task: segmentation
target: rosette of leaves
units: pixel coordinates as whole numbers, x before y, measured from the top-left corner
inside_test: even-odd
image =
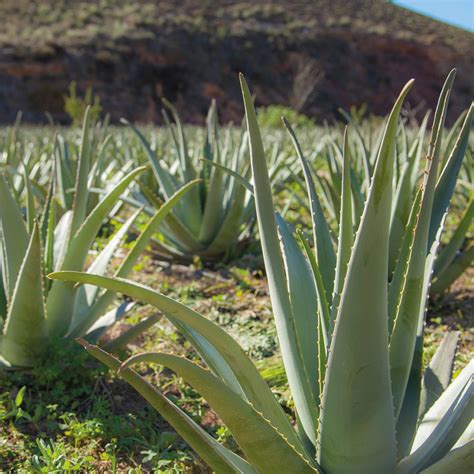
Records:
[[[252,233],[255,221],[255,210],[253,195],[235,178],[235,174],[250,178],[247,132],[243,132],[239,134],[231,133],[231,129],[223,130],[219,127],[216,104],[212,101],[207,118],[206,134],[203,147],[196,139],[190,144],[179,116],[173,105],[164,99],[164,104],[171,113],[174,123],[170,119],[167,112],[163,111],[176,159],[163,159],[137,128],[125,121],[135,133],[144,149],[154,175],[140,178],[140,190],[134,194],[137,206],[142,205],[152,209],[158,207],[181,186],[190,181],[199,178],[202,183],[187,194],[168,216],[160,230],[165,239],[158,244],[159,251],[164,255],[187,260],[199,257],[205,260],[228,259],[244,247]],[[284,179],[286,155],[282,153],[273,153],[270,161],[272,181]],[[227,173],[225,169],[230,169],[234,174]]]

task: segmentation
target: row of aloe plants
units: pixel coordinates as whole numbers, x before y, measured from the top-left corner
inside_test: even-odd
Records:
[[[220,260],[237,256],[252,237],[255,220],[253,195],[238,184],[232,174],[226,174],[222,167],[249,178],[249,171],[246,132],[234,127],[219,128],[215,103],[210,106],[205,133],[182,125],[178,114],[171,104],[164,102],[175,122],[163,111],[167,126],[161,132],[140,131],[131,125],[123,130],[113,130],[103,126],[90,138],[93,160],[88,183],[91,193],[89,208],[96,204],[100,193],[111,189],[128,172],[139,164],[149,166],[114,209],[118,210],[124,200],[151,215],[184,184],[194,179],[201,179],[200,184],[183,198],[160,226],[161,238],[153,240],[154,247],[163,256],[190,261],[197,256],[204,260]],[[34,194],[40,205],[44,205],[53,164],[49,157],[53,152],[56,156],[57,192],[62,208],[71,209],[77,161],[73,157],[75,144],[60,135],[55,139],[41,131],[32,143],[21,143],[21,130],[13,128],[9,136],[4,137],[4,159],[0,166],[9,170],[17,193],[25,196],[23,177],[17,171],[22,160],[27,167]],[[394,196],[391,219],[389,272],[392,273],[401,243],[402,232],[408,220],[410,205],[423,172],[424,152],[428,114],[419,127],[407,126],[400,119],[397,131],[394,166]],[[470,265],[474,257],[470,229],[473,214],[472,195],[473,188],[472,143],[465,150],[467,158],[462,165],[448,221],[460,221],[453,233],[445,232],[442,237],[443,253],[436,266],[432,293],[442,293]],[[331,234],[338,232],[342,174],[343,132],[336,123],[334,127],[299,130],[299,137],[310,167]],[[374,119],[352,125],[348,135],[348,144],[351,155],[352,212],[355,225],[360,218],[374,167],[374,161],[383,130],[380,120]],[[309,210],[309,205],[294,188],[303,185],[304,177],[296,165],[296,155],[289,142],[279,131],[271,130],[265,137],[272,187],[278,193],[281,188],[289,188],[296,205],[302,205]],[[455,140],[465,117],[465,113],[460,116],[447,135],[443,145],[443,160],[447,159],[455,145]],[[23,135],[35,136],[29,131]]]
[[[153,245],[161,257],[191,261],[197,257],[206,261],[225,260],[237,256],[252,239],[255,221],[255,209],[252,195],[223,170],[211,165],[216,164],[248,177],[250,172],[246,132],[232,125],[225,127],[219,126],[216,104],[212,101],[204,131],[184,127],[176,110],[169,102],[163,101],[172,114],[173,122],[164,108],[165,128],[158,131],[140,130],[123,120],[129,126],[119,129],[97,124],[91,137],[92,160],[87,187],[90,191],[89,208],[93,206],[104,192],[113,188],[125,174],[138,166],[149,167],[121,198],[114,209],[118,212],[123,202],[140,209],[150,216],[182,186],[196,179],[200,180],[199,184],[185,196],[168,215],[160,227],[160,237],[152,239]],[[26,166],[34,194],[40,206],[44,206],[51,174],[57,174],[56,191],[62,209],[70,209],[73,203],[73,192],[78,162],[73,156],[79,153],[77,133],[62,130],[54,137],[50,130],[23,130],[17,125],[5,136],[0,138],[0,145],[4,150],[0,168],[12,175],[12,185],[23,200],[25,195],[24,180],[18,169]],[[278,133],[273,138],[273,148],[269,156],[272,181],[278,189],[292,177],[292,164],[288,149]]]
[[[427,300],[444,223],[469,139],[473,113],[472,104],[463,119],[448,157],[443,154],[443,133],[448,101],[454,78],[451,71],[442,90],[434,116],[423,176],[410,196],[408,218],[401,229],[395,257],[390,244],[396,198],[396,136],[402,104],[414,83],[410,81],[402,90],[384,126],[367,184],[366,200],[360,213],[356,213],[349,141],[345,132],[342,151],[341,188],[337,233],[330,231],[310,168],[290,124],[285,123],[302,167],[311,212],[313,247],[303,231],[296,238],[291,228],[274,209],[271,186],[262,140],[250,92],[242,76],[241,83],[246,116],[253,184],[229,169],[229,173],[253,195],[262,250],[280,348],[295,407],[293,424],[252,362],[235,340],[217,325],[182,304],[136,282],[87,272],[65,271],[51,273],[50,278],[71,286],[81,283],[124,294],[157,307],[195,347],[206,367],[167,353],[145,353],[122,362],[104,349],[81,341],[90,354],[114,370],[146,398],[216,472],[281,472],[296,473],[309,472],[336,473],[351,472],[420,473],[469,472],[474,445],[471,437],[474,383],[473,361],[451,382],[451,372],[458,336],[449,333],[426,371],[422,372],[423,336]],[[199,391],[224,421],[243,453],[238,455],[217,442],[191,418],[132,368],[143,362],[169,367]]]
[[[178,162],[169,164],[176,174],[171,174],[165,161],[157,156],[140,132],[132,127],[146,153],[146,160],[153,172],[143,178],[149,168],[140,165],[140,158],[133,155],[133,146],[125,146],[125,153],[116,153],[122,136],[115,140],[104,125],[100,127],[90,123],[89,111],[85,116],[79,140],[64,137],[62,131],[53,138],[40,134],[33,143],[23,143],[19,135],[24,132],[16,125],[5,139],[0,165],[0,250],[0,367],[31,367],[56,339],[82,337],[95,342],[134,305],[128,302],[116,303],[115,293],[88,286],[73,288],[61,282],[51,282],[44,277],[49,272],[63,270],[87,270],[92,273],[106,274],[118,249],[130,234],[138,235],[130,252],[115,271],[116,276],[125,278],[150,242],[154,241],[161,255],[210,258],[230,255],[236,244],[249,236],[255,222],[253,196],[222,170],[211,168],[200,159],[191,163],[182,126],[176,111],[168,104],[175,117],[177,131],[169,122],[170,133],[178,155]],[[232,154],[230,128],[226,132],[225,146],[220,138],[215,103],[209,110],[207,135],[202,149],[209,162],[232,164],[242,173],[247,149],[245,135],[241,136],[237,153]],[[122,224],[92,261],[92,252],[104,223],[114,217],[121,219]],[[118,349],[156,321],[154,317],[142,322],[108,346]],[[194,234],[194,211],[199,211],[199,233]],[[180,176],[175,171],[181,165],[190,167]],[[155,238],[158,231],[165,235],[167,242]],[[273,153],[273,162],[282,161],[280,155]],[[275,165],[275,175],[282,173],[282,166]],[[204,167],[197,173],[196,164]],[[164,182],[171,185],[160,190]],[[180,245],[186,241],[193,244],[186,246]],[[201,238],[212,227],[213,231]]]

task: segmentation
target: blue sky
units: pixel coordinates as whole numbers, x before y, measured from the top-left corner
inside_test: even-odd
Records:
[[[417,12],[468,30],[474,31],[474,0],[396,0],[392,3],[413,10]]]

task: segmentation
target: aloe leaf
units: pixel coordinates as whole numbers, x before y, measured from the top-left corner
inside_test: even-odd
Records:
[[[403,287],[408,270],[410,262],[411,253],[415,236],[415,232],[418,221],[422,199],[422,191],[419,190],[414,200],[406,227],[405,232],[395,268],[389,286],[388,304],[389,326],[389,332],[392,332],[397,313],[403,293]]]
[[[243,221],[244,206],[247,193],[247,189],[239,185],[234,190],[229,207],[221,226],[214,239],[210,244],[208,253],[218,254],[222,254],[225,250],[229,248],[229,242],[237,242],[240,233]]]
[[[336,267],[336,257],[328,225],[323,213],[316,191],[309,166],[304,157],[301,148],[294,132],[289,123],[283,118],[285,126],[289,133],[302,166],[305,178],[307,189],[309,195],[313,229],[314,244],[318,265],[320,269],[326,291],[326,297],[329,302],[332,302],[332,297],[334,281],[334,271]]]
[[[447,112],[447,106],[453,85],[456,73],[456,69],[452,69],[448,75],[442,88],[437,104],[433,120],[432,132],[430,138],[428,156],[432,160],[438,160],[441,150],[442,135],[444,130],[444,125]],[[425,184],[427,179],[425,178]]]
[[[425,371],[423,378],[423,384],[420,408],[420,416],[423,416],[426,412],[447,388],[451,380],[453,366],[460,335],[459,331],[446,334],[436,352]]]
[[[313,394],[315,406],[319,405],[319,388],[317,356],[318,305],[317,294],[311,269],[300,248],[283,218],[277,212],[276,217],[278,230],[281,240],[282,253],[287,277],[288,290],[296,334],[304,366]],[[317,410],[314,415],[317,416]]]
[[[409,163],[405,163],[401,171],[401,175],[395,195],[395,198],[392,207],[392,212],[390,234],[389,275],[393,273],[400,251],[412,207],[413,191],[411,187],[411,175],[414,158]]]
[[[400,133],[400,139],[401,143],[400,150],[398,150],[395,160],[397,165],[395,170],[396,180],[398,181],[400,177],[399,173],[403,166],[403,165],[407,163],[409,157],[408,140],[406,127],[404,122],[400,121],[399,125]]]
[[[324,342],[325,353],[327,353],[329,346],[329,336],[328,334],[330,330],[330,309],[326,297],[325,290],[320,270],[313,252],[307,240],[299,230],[298,235],[304,249],[312,270],[316,289],[317,290],[318,312],[318,319],[322,323],[318,325],[321,329]]]
[[[336,156],[329,154],[326,155],[326,160],[328,164],[329,177],[322,176],[318,177],[321,183],[326,183],[326,192],[330,198],[332,212],[330,213],[335,215],[335,221],[339,222],[340,218],[339,212],[341,207],[342,179],[341,167],[338,159],[340,154],[339,146],[335,144],[334,147],[336,151]]]
[[[43,296],[43,282],[41,248],[38,223],[35,223],[26,253],[17,277],[15,287],[10,302],[7,316],[4,326],[0,344],[0,355],[14,366],[31,366],[45,347],[48,334],[45,322],[45,312]]]
[[[54,232],[52,240],[53,246],[53,267],[56,271],[60,269],[64,260],[66,254],[71,240],[71,234],[70,236],[72,217],[72,211],[67,211],[63,215],[54,229]],[[51,223],[54,224],[54,219]]]
[[[474,199],[472,199],[466,211],[448,244],[441,249],[435,264],[435,277],[442,274],[442,272],[446,270],[453,261],[462,245],[474,217]]]
[[[456,449],[460,447],[474,439],[474,419],[472,419],[465,430],[454,445],[452,449]]]
[[[218,375],[223,381],[237,393],[242,396],[246,397],[245,393],[233,369],[215,346],[199,332],[189,325],[184,323],[180,320],[174,318],[167,313],[166,316],[183,336],[188,340],[205,362],[214,374]]]
[[[54,168],[55,172],[53,175],[56,185],[57,194],[59,202],[63,209],[69,209],[72,205],[71,201],[72,197],[70,193],[67,192],[69,188],[73,186],[73,180],[71,172],[69,168],[69,154],[68,145],[60,135],[56,138],[55,149],[55,164]]]
[[[49,217],[55,193],[54,179],[51,179],[45,201],[43,211],[41,214],[40,225],[40,237],[43,242],[46,242],[48,231],[49,221]],[[53,177],[55,172],[55,166],[53,160]]]
[[[133,370],[129,369],[121,369],[120,376],[127,382],[155,408],[174,428],[211,468],[220,473],[227,474],[241,473],[246,474],[255,474],[256,472],[247,462],[220,444],[205,431],[184,412]],[[121,362],[111,355],[97,347],[89,344],[84,341],[78,340],[89,353],[112,370],[116,371],[120,368]]]
[[[419,307],[418,323],[416,331],[414,350],[407,385],[403,399],[402,406],[397,421],[397,433],[398,453],[400,457],[405,456],[408,452],[412,445],[414,433],[418,422],[422,389],[421,385],[423,360],[423,339],[424,323],[426,308],[422,303]],[[427,300],[429,286],[433,265],[436,255],[442,228],[441,228],[435,241],[426,259],[420,301],[423,302]]]
[[[444,292],[460,275],[464,273],[465,270],[471,266],[474,259],[474,245],[470,245],[467,249],[463,250],[453,261],[448,268],[444,270],[441,274],[439,274],[431,286],[430,290],[432,294],[438,294]]]
[[[372,175],[372,171],[367,152],[367,148],[359,128],[350,115],[346,111],[341,108],[337,109],[341,114],[353,128],[355,130],[362,154],[363,169],[365,174],[364,181],[369,182]]]
[[[295,448],[288,443],[284,436],[250,404],[233,391],[224,383],[208,371],[185,359],[172,355],[157,353],[149,353],[135,356],[125,361],[122,367],[126,368],[141,362],[150,362],[162,365],[172,370],[181,376],[197,390],[209,403],[222,419],[231,432],[252,466],[261,472],[308,473],[317,471]]]
[[[205,163],[223,170],[237,180],[235,181],[239,183],[252,194],[254,194],[254,190],[252,184],[240,174],[228,167],[219,163],[210,160],[204,159],[200,159]]]
[[[463,123],[468,112],[467,108],[459,115],[450,129],[447,135],[445,140],[446,144],[444,147],[443,152],[444,160],[443,158],[442,168],[444,168],[454,146],[459,134],[459,130],[460,130]]]
[[[25,184],[26,194],[26,213],[27,221],[28,233],[32,232],[36,216],[35,206],[33,193],[31,183],[28,175],[28,171],[25,164],[22,162],[24,173],[23,175]]]
[[[12,297],[15,282],[16,282],[24,256],[29,244],[29,239],[20,209],[12,195],[4,176],[0,173],[0,215],[2,246],[3,266],[3,275],[5,292],[8,300]]]
[[[428,367],[425,371],[422,384],[422,356],[423,348],[422,335],[417,336],[416,346],[408,383],[400,415],[397,421],[397,443],[399,458],[405,457],[411,449],[419,419],[448,386],[451,379],[452,368],[458,340],[460,334],[453,332],[447,334],[438,348]]]
[[[436,184],[437,172],[440,160],[441,135],[447,108],[447,102],[454,78],[454,72],[450,72],[441,92],[435,115],[426,165],[423,187],[422,202],[409,259],[408,268],[404,276],[403,291],[399,299],[389,346],[392,387],[396,419],[398,418],[406,389],[413,358],[416,340],[424,319],[427,294],[433,265],[442,228],[438,227],[437,238],[431,244],[428,242]]]
[[[110,211],[120,197],[121,194],[138,175],[144,171],[147,167],[139,167],[126,176],[101,200],[84,221],[78,230],[76,234],[72,235],[72,239],[63,264],[63,268],[79,269],[82,268],[84,261],[100,227]]]
[[[353,227],[354,229],[358,228],[359,222],[360,222],[360,218],[363,212],[364,206],[364,201],[365,199],[362,191],[361,186],[353,170],[351,168],[350,175],[352,192],[353,200]]]
[[[311,440],[307,437],[305,432],[302,426],[301,420],[296,416],[296,421],[297,421],[295,429],[297,431],[298,435],[308,454],[311,459],[316,459],[316,452],[315,447]],[[279,368],[283,370],[282,377],[283,375],[283,383],[287,382],[283,367],[280,364]],[[320,468],[319,467],[319,472],[322,472]]]
[[[334,287],[334,294],[331,309],[331,324],[333,326],[340,300],[340,296],[346,274],[353,242],[352,201],[352,197],[350,177],[350,153],[348,139],[348,132],[346,128],[344,135],[343,171],[342,176],[342,191],[339,230],[339,236]]]
[[[6,146],[6,156],[5,163],[11,166],[16,168],[18,163],[17,156],[18,153],[17,148],[17,140],[18,132],[21,121],[22,113],[18,111],[15,121],[14,125],[11,129],[7,139]]]
[[[214,168],[211,173],[204,209],[203,217],[199,232],[199,241],[206,245],[215,237],[222,222],[223,213],[224,178],[222,169]]]
[[[326,198],[322,200],[326,202],[327,211],[328,209],[329,214],[334,221],[339,222],[340,220],[340,216],[339,214],[341,205],[340,198],[341,194],[340,183],[340,179],[336,176],[329,178],[325,176],[319,176],[315,176],[317,182],[319,182],[322,190],[324,191],[323,196]],[[330,234],[331,239],[334,240],[333,234]]]
[[[285,369],[298,414],[308,438],[314,443],[316,438],[316,417],[317,409],[307,374],[302,370],[304,366],[298,340],[287,286],[287,282],[274,214],[270,182],[261,138],[254,107],[250,93],[244,77],[240,74],[240,80],[244,103],[249,140],[252,170],[255,187],[255,204],[263,257],[268,280],[269,289],[279,342]]]
[[[468,426],[471,420],[474,407],[474,384],[473,380],[474,368],[474,363],[472,360],[463,370],[459,376],[455,379],[427,412],[421,421],[414,441],[411,454],[400,462],[396,472],[405,473],[418,472],[434,463],[447,454]]]
[[[468,472],[474,465],[474,442],[472,439],[471,441],[458,448],[452,450],[440,460],[421,472],[421,474],[435,474],[458,473]]]
[[[162,198],[142,179],[138,181],[138,183],[142,196],[139,194],[132,191],[132,195],[137,199],[130,201],[128,202],[136,207],[141,207],[146,203],[156,208],[161,206],[164,202]],[[152,211],[148,211],[146,212],[153,213]],[[147,207],[144,208],[147,209]]]
[[[199,240],[205,244],[209,244],[215,237],[222,222],[224,207],[225,181],[223,171],[219,168],[214,168],[210,171],[205,192],[204,207],[202,221],[200,224],[199,236]],[[211,105],[207,119],[207,127],[208,131],[207,135],[206,145],[208,145],[209,157],[214,159],[214,161],[218,163],[222,161],[221,153],[218,134],[218,122],[215,101],[213,101]],[[180,122],[178,129],[182,133]]]
[[[450,425],[458,416],[462,429],[458,426],[456,430],[460,435],[451,437],[452,444],[448,449],[454,444],[468,426],[472,417],[466,416],[461,416],[460,411],[464,411],[467,407],[472,407],[465,412],[472,414],[474,387],[474,361],[471,361],[451,383],[436,400],[423,417],[419,426],[412,449],[412,453],[429,449],[440,454],[434,448],[426,445],[427,440],[440,442],[444,444],[451,442],[445,435],[447,431],[451,431],[454,428]],[[444,432],[443,437],[439,434]]]
[[[103,221],[122,193],[130,183],[134,179],[147,168],[145,167],[140,167],[131,172],[106,195],[87,217],[72,239],[69,245],[63,261],[60,269],[81,270],[84,265],[89,250]],[[59,281],[53,283],[47,298],[47,315],[48,327],[51,334],[56,334],[61,336],[67,333],[72,319],[73,312],[64,310],[75,303],[76,290],[72,285]]]
[[[458,138],[449,158],[439,178],[436,188],[433,205],[433,209],[431,218],[428,245],[429,247],[434,239],[441,223],[442,218],[448,208],[458,176],[468,143],[471,126],[474,114],[474,104],[471,104],[460,131]]]
[[[112,259],[115,253],[130,229],[143,209],[138,209],[121,227],[113,236],[107,244],[102,250],[87,270],[88,273],[101,275],[105,275]],[[75,303],[73,320],[70,323],[74,326],[86,317],[92,306],[96,301],[100,288],[90,285],[83,285],[78,289]]]
[[[1,234],[1,222],[0,225],[0,329],[2,326],[7,313],[7,300],[4,287],[3,280],[3,248],[2,250],[3,244],[3,240]]]
[[[55,214],[55,205],[56,203],[54,198],[55,190],[54,179],[51,179],[46,198],[40,222],[40,238],[43,243],[44,241],[44,254],[43,256],[46,273],[53,271],[53,267],[54,255],[53,251],[54,247],[54,236]],[[55,166],[53,160],[53,177],[55,173]]]
[[[49,206],[45,208],[44,212],[48,212],[46,234],[44,240],[44,253],[43,257],[44,263],[45,275],[50,272],[54,270],[54,257],[55,259],[54,250],[55,227],[56,215],[56,203],[53,199]],[[49,280],[45,282],[45,287],[47,292],[49,291],[51,282]]]
[[[252,362],[232,337],[219,327],[196,312],[177,302],[157,292],[142,285],[118,278],[112,278],[77,272],[64,271],[55,273],[49,275],[50,278],[66,281],[93,284],[115,292],[120,292],[154,306],[172,320],[176,320],[189,327],[208,341],[233,371],[242,389],[249,401],[287,437],[293,445],[297,445],[299,441],[286,416],[267,385]]]
[[[309,262],[313,273],[313,277],[317,294],[318,311],[317,324],[317,354],[319,382],[318,389],[318,397],[319,405],[323,391],[323,387],[327,363],[327,357],[329,346],[330,309],[327,303],[325,289],[322,280],[321,274],[313,252],[307,240],[300,231],[298,233],[299,239],[303,246],[307,258]]]
[[[417,138],[418,142],[415,155],[414,156],[414,161],[412,169],[411,180],[411,188],[414,189],[418,180],[420,171],[420,165],[423,153],[425,140],[426,131],[429,118],[431,113],[429,110],[425,115],[422,121]]]
[[[73,211],[71,225],[71,235],[74,235],[81,225],[86,217],[89,194],[88,187],[88,178],[90,167],[91,143],[89,135],[90,131],[90,123],[91,119],[90,114],[90,106],[88,106],[85,112],[82,131],[82,136],[78,166],[75,185],[74,200],[72,210]]]
[[[356,237],[343,288],[330,347],[322,404],[320,424],[319,459],[323,470],[338,472],[353,470],[363,472],[393,472],[396,460],[396,447],[389,360],[387,346],[388,342],[387,285],[388,259],[388,243],[392,192],[394,149],[399,114],[403,101],[414,83],[410,80],[402,90],[390,114],[379,151],[368,198]]]
[[[116,277],[126,277],[132,269],[138,259],[145,249],[153,235],[158,229],[163,220],[169,215],[173,207],[191,188],[199,183],[199,180],[194,180],[181,188],[168,200],[159,209],[148,223],[145,228],[136,240],[132,248],[128,254],[123,260],[115,274]],[[94,304],[84,316],[78,319],[77,324],[73,326],[70,332],[71,337],[79,337],[83,336],[100,316],[106,311],[108,306],[112,303],[115,297],[115,292],[111,291],[106,291],[96,300]]]
[[[415,349],[412,364],[406,389],[401,409],[397,421],[396,428],[397,450],[397,458],[400,459],[406,456],[410,453],[419,419],[421,390],[421,382],[423,370],[423,365],[422,361],[423,355],[423,339],[422,335],[418,335],[416,339]]]

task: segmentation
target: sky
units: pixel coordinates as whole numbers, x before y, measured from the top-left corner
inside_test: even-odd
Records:
[[[439,20],[465,29],[470,31],[474,31],[474,0],[395,0],[393,3]]]

